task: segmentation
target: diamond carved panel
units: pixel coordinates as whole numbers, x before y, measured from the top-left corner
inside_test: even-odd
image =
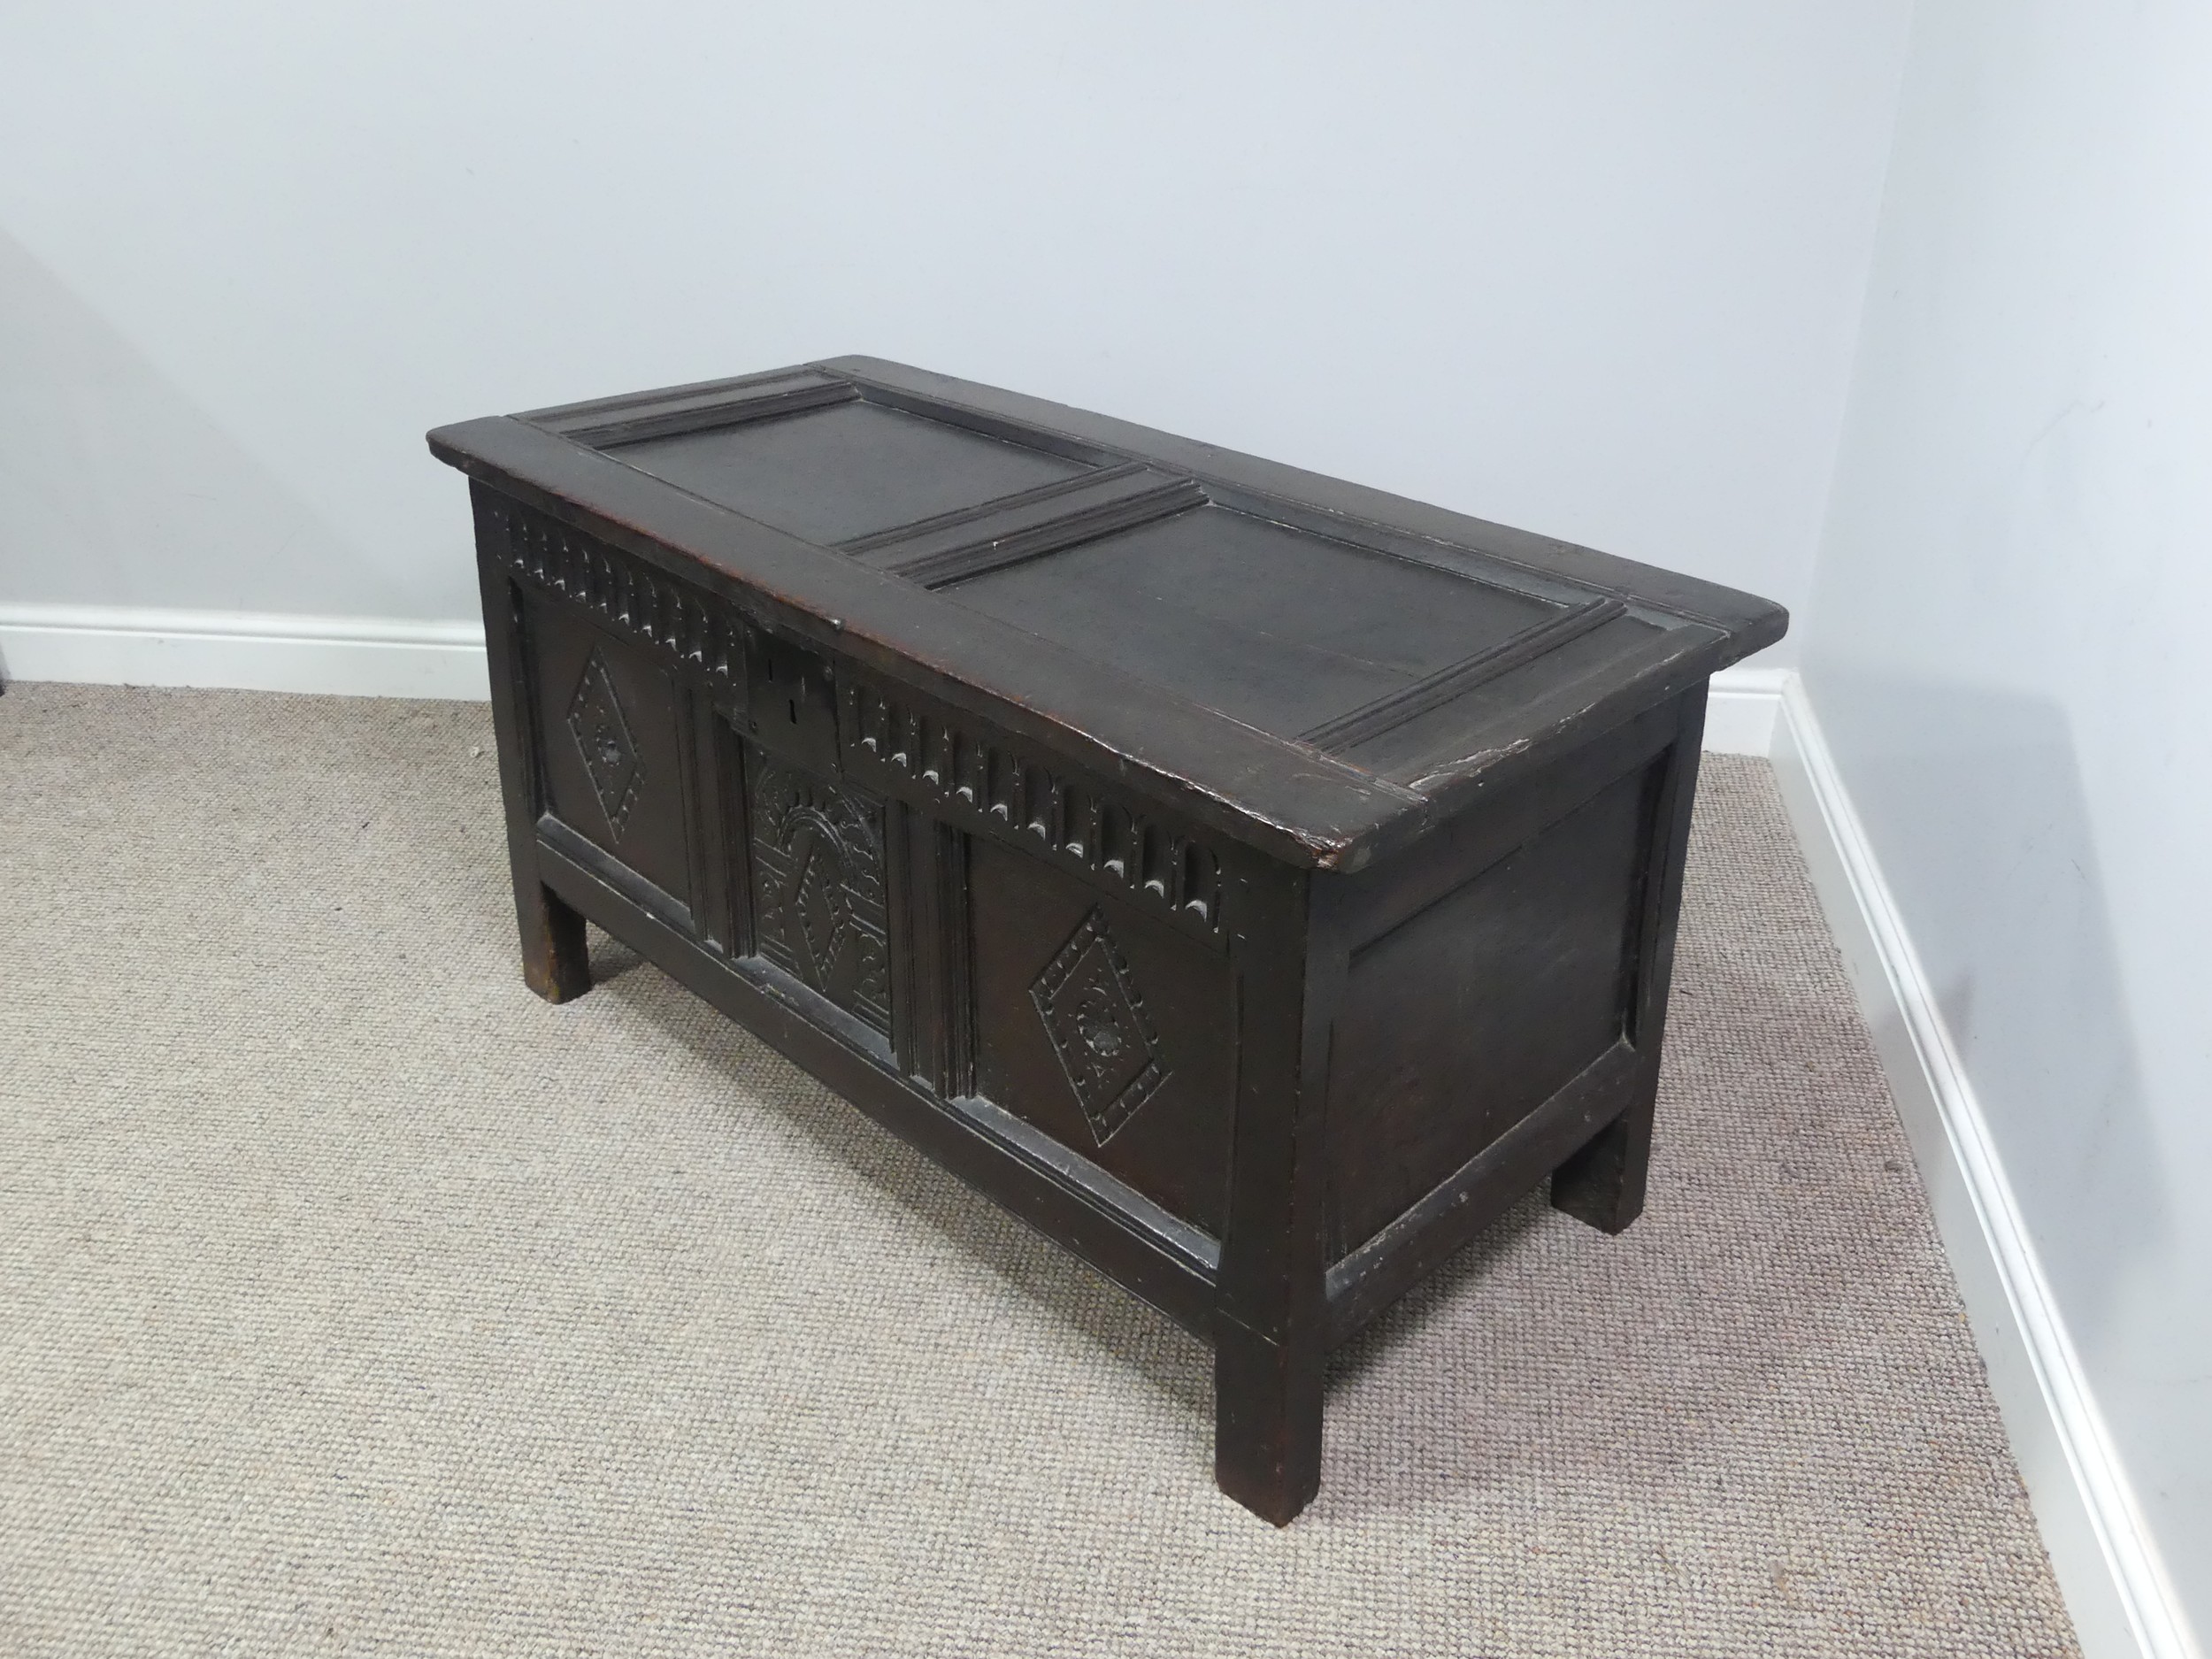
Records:
[[[1099,1144],[1102,1147],[1156,1094],[1169,1075],[1160,1056],[1160,1046],[1123,955],[1113,938],[1102,910],[1094,908],[1032,985],[1031,995],[1064,1072]]]
[[[603,657],[595,648],[588,659],[568,708],[567,721],[614,837],[618,841],[643,778],[639,751]]]

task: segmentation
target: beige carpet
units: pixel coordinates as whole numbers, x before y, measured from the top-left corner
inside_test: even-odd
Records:
[[[602,989],[562,1010],[530,997],[517,975],[487,712],[477,707],[18,685],[0,703],[0,1654],[264,1654],[2068,1655],[2075,1648],[1892,1111],[1763,763],[1715,760],[1701,798],[1649,1214],[1617,1240],[1527,1202],[1341,1357],[1333,1375],[1323,1495],[1280,1534],[1218,1496],[1210,1479],[1210,1371],[1201,1346],[947,1179],[772,1054],[601,938]]]

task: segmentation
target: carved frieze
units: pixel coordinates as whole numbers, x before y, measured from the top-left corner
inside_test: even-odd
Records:
[[[746,625],[733,608],[680,584],[641,560],[571,526],[509,499],[487,494],[479,511],[498,534],[508,565],[524,577],[587,608],[615,629],[723,682],[734,683],[741,672]]]
[[[1008,738],[968,718],[925,706],[921,700],[848,675],[841,688],[847,767],[857,771],[878,766],[918,787],[934,808],[954,823],[969,817],[1016,831],[1023,841],[1060,862],[1107,879],[1110,887],[1168,911],[1182,923],[1217,933],[1222,926],[1220,861],[1209,848],[1057,765],[1046,764]]]

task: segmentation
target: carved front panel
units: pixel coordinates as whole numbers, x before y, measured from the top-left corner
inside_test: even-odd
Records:
[[[749,743],[744,748],[754,923],[758,952],[816,991],[887,1035],[891,1025],[882,806],[875,798],[854,787],[841,787],[770,757]]]
[[[969,840],[976,1092],[1103,1168],[1179,1217],[1217,1235],[1225,1210],[1235,1072],[1233,969],[1226,957],[1137,902],[1102,895],[1067,870],[1001,842]]]
[[[659,661],[633,642],[609,634],[568,604],[531,596],[525,608],[542,809],[681,908],[692,902],[682,730],[675,683]]]

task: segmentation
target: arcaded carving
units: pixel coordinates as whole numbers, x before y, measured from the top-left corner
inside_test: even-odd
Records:
[[[637,557],[546,514],[499,499],[483,509],[504,541],[507,562],[518,573],[587,608],[616,630],[726,682],[741,672],[744,624],[735,612],[717,600],[680,583]]]
[[[900,695],[849,676],[842,689],[848,765],[885,768],[925,790],[939,810],[956,821],[968,813],[1014,830],[1052,858],[1109,877],[1141,903],[1160,906],[1183,921],[1217,933],[1222,924],[1219,858],[1205,845],[1056,768],[1040,763],[980,723],[926,711]]]

